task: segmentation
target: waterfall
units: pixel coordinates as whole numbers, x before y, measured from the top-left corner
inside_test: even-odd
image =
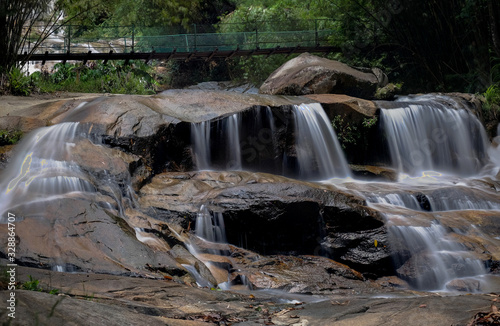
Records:
[[[448,239],[448,235],[445,229],[434,221],[430,226],[426,227],[420,226],[392,226],[388,228],[389,235],[393,238],[393,242],[402,244],[412,256],[401,267],[401,263],[406,259],[398,256],[395,257],[396,266],[400,265],[397,271],[402,278],[407,278],[408,270],[410,270],[409,274],[413,274],[409,282],[418,289],[423,290],[428,290],[445,289],[447,283],[454,279],[482,275],[486,273],[485,266],[481,260],[470,257],[465,246],[455,241]],[[413,269],[417,270],[417,273],[410,271]]]
[[[346,177],[350,175],[350,170],[330,120],[319,103],[312,104],[303,104],[299,106],[294,106],[296,149],[300,173],[300,176],[307,179],[316,178],[322,179],[336,177]],[[317,176],[313,171],[318,171]]]
[[[211,213],[205,205],[202,205],[196,219],[196,224],[195,235],[203,239],[211,242],[220,243],[227,243],[226,237],[224,221],[222,213],[218,212]]]
[[[214,122],[210,121],[206,121],[191,124],[191,136],[193,147],[193,154],[195,166],[199,170],[216,170],[218,166],[226,170],[241,170],[242,166],[240,141],[241,117],[237,113]],[[212,156],[212,146],[218,150],[215,154],[224,153],[223,158],[218,163],[213,160],[218,158]]]
[[[447,189],[444,191],[435,191],[429,194],[417,193],[419,194],[399,193],[392,193],[381,195],[367,195],[367,201],[371,203],[382,203],[406,208],[419,211],[432,211],[437,212],[441,211],[468,210],[500,210],[500,203],[492,198],[488,201],[488,195],[484,194],[485,199],[478,197],[472,193],[465,193],[459,190]]]
[[[227,244],[223,214],[219,212],[211,212],[206,205],[201,205],[197,215],[195,229],[195,238],[185,244],[190,253],[204,264],[213,275],[221,275],[221,267],[212,261],[212,256],[226,256],[228,252],[225,247]],[[191,274],[199,286],[214,286],[208,280],[204,279],[196,269],[195,266],[183,265]],[[218,287],[222,289],[230,289],[229,273],[226,269],[227,279],[219,280]]]
[[[92,192],[96,190],[76,163],[70,160],[70,153],[76,142],[82,138],[77,134],[79,123],[63,123],[52,126],[41,128],[27,136],[18,147],[18,153],[7,170],[3,172],[0,188],[4,192],[0,193],[0,216],[5,216],[4,212],[9,209],[14,209],[20,205],[26,205],[34,202],[46,200],[70,193],[79,193]]]
[[[210,169],[211,156],[210,155],[210,121],[204,121],[200,123],[193,123],[191,127],[191,134],[193,145],[194,158],[194,162],[198,170],[206,170]]]
[[[295,128],[277,131],[275,117],[270,107],[263,108],[259,107],[249,111],[234,114],[215,121],[207,121],[191,124],[191,132],[193,159],[197,170],[237,170],[246,169],[277,174],[290,174],[305,179],[324,179],[336,177],[342,178],[350,176],[350,171],[330,120],[319,103],[296,105],[291,106],[292,116],[286,114],[278,116],[281,128]],[[286,134],[294,135],[294,145],[296,156],[296,164],[288,157],[290,148]],[[280,145],[277,137],[282,137]]]
[[[227,132],[226,137],[227,141],[226,150],[229,155],[226,169],[231,170],[241,170],[242,168],[241,152],[240,141],[240,132],[241,118],[239,114],[234,114],[230,116],[226,119],[227,127]]]
[[[424,100],[409,102],[407,98],[397,103],[401,107],[392,109],[381,109],[381,126],[386,135],[393,166],[400,171],[415,175],[427,170],[441,171],[466,176],[476,174],[485,165],[487,145],[487,138],[483,127],[477,118],[467,110],[460,108],[451,109],[443,103],[423,97]],[[443,97],[439,100],[447,99]]]

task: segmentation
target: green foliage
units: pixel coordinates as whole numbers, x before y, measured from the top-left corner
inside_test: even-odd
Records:
[[[158,84],[152,75],[153,73],[152,68],[139,60],[130,64],[125,64],[122,62],[112,62],[105,64],[101,62],[90,62],[86,65],[63,64],[61,63],[56,64],[52,73],[47,73],[37,72],[32,75],[33,82],[40,92],[66,91],[73,92],[98,93],[139,94],[154,94]]]
[[[493,84],[482,94],[485,98],[485,103],[483,104],[483,108],[486,112],[484,113],[491,113],[496,119],[497,113],[500,113],[500,83],[496,83],[498,84]]]
[[[22,131],[16,130],[0,130],[0,146],[11,145],[15,144],[21,139],[23,135]]]
[[[31,93],[31,89],[30,80],[19,68],[13,67],[8,75],[8,90],[10,94],[16,95],[27,96]]]
[[[402,89],[403,83],[398,83],[396,84],[390,83],[385,86],[377,89],[375,94],[375,98],[381,100],[392,100],[396,94],[400,94]]]
[[[378,121],[378,117],[376,116],[375,116],[371,118],[364,118],[362,122],[362,126],[366,128],[370,128],[376,125]]]
[[[29,281],[24,282],[20,287],[22,289],[32,291],[42,292],[46,292],[50,294],[57,295],[60,291],[56,289],[46,290],[40,287],[39,280],[35,279],[30,275],[29,276]]]
[[[29,281],[27,281],[21,285],[21,288],[25,290],[42,292],[42,290],[39,286],[39,280],[35,279],[30,275],[29,276]]]
[[[344,116],[336,115],[332,121],[332,125],[337,135],[337,137],[343,149],[346,149],[350,145],[355,145],[360,138],[361,134],[357,127],[352,122],[347,119],[344,120]]]

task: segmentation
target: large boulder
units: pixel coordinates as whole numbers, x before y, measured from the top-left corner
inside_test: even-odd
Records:
[[[378,86],[384,86],[387,82],[387,77],[378,69],[374,71],[366,72],[360,71],[340,62],[323,58],[305,53],[287,62],[270,75],[260,88],[260,94],[289,95],[326,94],[330,93],[343,94],[364,98],[373,98],[375,92]]]

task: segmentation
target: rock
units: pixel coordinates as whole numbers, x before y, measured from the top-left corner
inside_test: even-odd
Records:
[[[379,82],[384,83],[384,80],[380,81],[373,72],[368,73],[362,72],[337,61],[330,60],[312,55],[305,53],[287,62],[270,75],[260,88],[260,94],[289,95],[326,94],[330,93],[343,94],[364,98],[372,98]]]
[[[476,279],[454,279],[446,284],[446,288],[449,290],[468,292],[477,292],[481,291],[481,286],[480,282]]]
[[[333,119],[334,115],[341,115],[356,124],[359,124],[363,119],[375,117],[378,109],[373,101],[340,94],[312,94],[304,96],[321,104],[329,117]]]
[[[28,275],[39,282],[40,287],[46,290],[57,289],[60,295],[16,289],[16,318],[10,321],[12,326],[41,324],[60,325],[87,325],[91,324],[122,325],[160,325],[193,326],[229,324],[243,326],[270,323],[289,326],[306,325],[324,326],[335,325],[386,325],[393,326],[405,324],[420,326],[433,325],[466,325],[477,312],[484,311],[491,306],[492,294],[479,294],[446,296],[398,292],[384,288],[372,288],[370,282],[364,282],[367,288],[341,290],[334,294],[326,294],[319,296],[287,294],[282,291],[255,291],[251,292],[217,291],[196,288],[166,280],[159,280],[98,274],[61,273],[17,266],[17,278],[21,283],[29,280]],[[9,299],[10,291],[0,291],[0,301],[5,302]],[[6,308],[0,311],[1,320],[8,320]]]
[[[166,173],[154,177],[150,183],[141,189],[139,202],[142,207],[151,207],[159,219],[187,225],[186,219],[190,219],[194,225],[194,217],[202,204],[207,204],[210,210],[223,213],[225,225],[229,243],[263,254],[325,254],[337,261],[342,262],[363,272],[369,271],[381,276],[392,270],[387,244],[383,218],[379,213],[365,206],[364,199],[343,192],[335,188],[262,173],[238,172],[214,172],[204,171],[187,173]],[[373,244],[376,238],[382,244],[376,248]],[[322,235],[320,230],[326,230],[326,236]]]
[[[186,264],[194,267],[204,280],[208,281],[212,286],[216,286],[219,282],[215,279],[211,272],[205,264],[188,252],[184,247],[179,245],[175,245],[169,252],[172,257],[180,264],[182,265]]]
[[[253,289],[279,289],[291,293],[316,294],[338,293],[340,289],[357,289],[366,288],[363,277],[360,273],[355,271],[344,265],[323,257],[313,256],[268,256],[266,257],[260,257],[253,261],[248,261],[236,258],[234,266],[238,268],[238,274],[244,275],[246,280],[250,283]]]
[[[39,119],[30,117],[14,116],[4,116],[0,118],[0,130],[19,131],[24,134],[38,128],[46,126],[45,122]]]
[[[158,269],[176,269],[186,273],[183,268],[164,251],[154,250],[137,239],[135,230],[123,219],[103,210],[97,204],[100,200],[96,197],[93,202],[83,198],[67,198],[48,200],[25,205],[12,210],[18,217],[16,221],[16,262],[22,265],[35,266],[41,268],[55,268],[59,266],[64,270],[116,274],[133,274],[152,275],[146,267],[150,265]],[[7,224],[1,224],[1,241],[7,241]],[[103,202],[112,203],[112,198],[104,198]]]
[[[353,165],[349,165],[349,166],[356,177],[361,179],[374,180],[387,181],[394,182],[398,180],[398,172],[393,169],[384,167],[374,166],[370,166],[362,165],[364,166],[357,165]]]
[[[375,98],[379,100],[393,100],[397,94],[401,92],[401,85],[396,85],[392,83],[390,83],[386,85],[378,88],[375,94]]]

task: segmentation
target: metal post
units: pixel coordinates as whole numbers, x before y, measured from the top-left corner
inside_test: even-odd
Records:
[[[315,45],[318,46],[319,46],[318,37],[318,26],[317,19],[315,19]]]
[[[194,51],[197,51],[197,25],[195,24],[193,24],[194,30]]]
[[[135,31],[135,27],[136,26],[132,25],[132,42],[131,49],[132,47],[132,52],[134,52],[134,45]]]
[[[68,38],[67,36],[68,41],[67,52],[70,53],[71,49],[71,25],[69,25],[68,28]]]
[[[256,49],[260,48],[259,47],[258,34],[258,27],[256,24],[255,28],[256,38]]]

